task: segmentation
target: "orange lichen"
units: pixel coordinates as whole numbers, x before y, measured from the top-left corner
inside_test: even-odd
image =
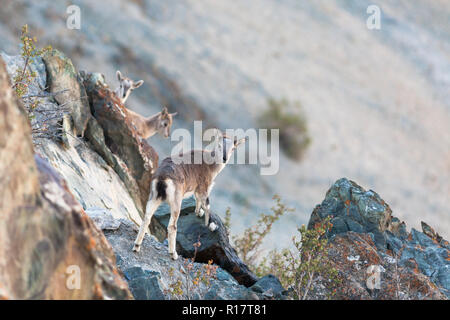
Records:
[[[89,239],[89,241],[87,245],[86,244],[86,249],[89,250],[93,250],[91,249],[95,248],[96,244],[96,242],[94,238],[95,237],[90,236]]]
[[[101,285],[99,283],[95,283],[94,288],[94,293],[93,291],[94,299],[103,299],[103,291]]]

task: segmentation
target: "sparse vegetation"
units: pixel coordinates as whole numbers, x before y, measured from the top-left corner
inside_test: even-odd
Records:
[[[329,216],[321,222],[315,225],[313,229],[308,229],[303,225],[297,229],[301,238],[293,237],[293,249],[284,249],[279,252],[275,250],[271,251],[267,258],[264,258],[258,266],[256,272],[260,276],[271,273],[279,278],[284,287],[292,289],[294,299],[306,300],[315,282],[319,280],[326,288],[327,297],[331,298],[335,294],[337,286],[340,281],[338,276],[338,272],[332,265],[327,254],[327,239],[325,235],[332,227]]]
[[[272,198],[276,201],[276,205],[271,209],[274,214],[261,214],[260,217],[255,226],[247,228],[241,236],[233,236],[232,239],[238,254],[245,264],[246,264],[251,268],[255,266],[258,258],[261,253],[261,246],[265,237],[270,233],[274,222],[276,222],[283,215],[287,212],[293,211],[293,209],[286,207],[281,201],[280,196],[276,195]]]
[[[329,217],[317,224],[310,230],[304,225],[297,229],[300,237],[293,236],[293,249],[273,250],[258,262],[262,252],[261,246],[265,237],[270,233],[273,223],[286,213],[294,210],[282,204],[280,196],[273,196],[277,204],[272,208],[273,214],[263,214],[255,226],[246,229],[242,236],[232,236],[234,246],[240,257],[255,273],[259,278],[271,273],[278,278],[284,287],[290,289],[294,299],[306,299],[311,291],[315,282],[319,281],[325,286],[327,296],[332,297],[339,282],[338,272],[332,265],[327,255],[328,241],[325,235],[332,227]],[[228,222],[230,219],[230,213],[227,209]]]
[[[32,136],[35,144],[39,144],[34,139],[51,138],[59,139],[61,130],[61,123],[54,121],[62,118],[64,114],[68,113],[69,109],[67,103],[59,106],[56,110],[51,110],[46,107],[46,101],[42,98],[51,98],[67,90],[51,93],[45,91],[46,88],[40,88],[41,92],[30,92],[30,87],[34,85],[37,74],[30,66],[35,62],[37,57],[41,57],[52,50],[51,45],[41,49],[36,48],[37,41],[36,37],[30,36],[27,24],[22,27],[20,41],[20,49],[24,64],[19,66],[12,80],[12,87],[18,98],[20,98],[28,114],[32,129]],[[36,119],[39,114],[38,120]]]
[[[51,46],[38,50],[36,47],[37,40],[36,37],[31,37],[28,32],[28,26],[25,24],[22,28],[20,42],[21,40],[21,55],[24,59],[24,63],[23,67],[19,67],[16,74],[13,79],[13,88],[19,98],[26,96],[30,85],[36,77],[36,73],[29,68],[29,65],[33,63],[35,58],[44,54],[52,49]],[[33,100],[29,105],[31,110],[35,109],[39,103],[39,99],[33,95]]]
[[[194,264],[198,250],[201,245],[201,241],[198,241],[193,244],[194,250],[194,256],[189,259],[183,259],[183,267],[182,272],[185,276],[184,279],[178,278],[174,278],[174,272],[173,268],[169,269],[169,275],[171,279],[171,283],[169,285],[169,289],[165,292],[173,299],[186,299],[190,300],[194,299],[194,289],[199,288],[202,284],[202,290],[205,294],[211,287],[211,280],[216,278],[216,274],[218,266],[213,265],[213,260],[209,260],[207,264],[201,264],[201,266],[196,266]]]
[[[279,129],[279,138],[280,146],[286,155],[290,158],[296,160],[300,160],[311,142],[311,139],[308,133],[308,129],[306,120],[302,110],[301,104],[298,102],[291,104],[285,99],[277,100],[270,98],[268,101],[268,110],[263,113],[259,120],[261,127],[269,129]]]

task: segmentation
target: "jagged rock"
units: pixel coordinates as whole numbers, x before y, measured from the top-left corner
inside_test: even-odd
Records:
[[[204,296],[204,300],[260,300],[264,298],[254,292],[242,286],[237,287],[233,286],[224,287],[219,284],[215,283]]]
[[[204,226],[204,218],[197,217],[195,213],[195,201],[192,197],[183,201],[181,210],[177,226],[177,252],[184,257],[193,257],[195,251],[193,244],[200,240],[201,245],[198,249],[196,261],[203,262],[207,262],[212,259],[214,263],[220,266],[231,274],[239,283],[248,287],[253,285],[258,279],[241,260],[229,242],[226,230],[220,218],[216,214],[212,213],[210,219],[219,227],[212,233],[208,228]],[[150,228],[152,232],[161,242],[167,237],[167,228],[170,216],[170,211],[167,205],[163,203],[154,214]]]
[[[434,241],[438,242],[441,245],[445,247],[449,248],[449,242],[444,239],[430,226],[426,223],[422,221],[421,222],[422,232]]]
[[[327,216],[331,216],[333,225],[328,235],[331,240],[333,259],[347,282],[343,287],[349,289],[340,298],[359,298],[379,298],[394,299],[403,297],[420,299],[425,298],[441,298],[450,296],[450,252],[447,241],[438,236],[431,227],[422,222],[423,233],[413,229],[407,232],[405,223],[392,216],[391,208],[373,191],[366,191],[355,183],[344,178],[335,182],[327,193],[323,202],[315,208],[311,216],[308,226],[310,228]],[[375,293],[368,291],[364,284],[364,274],[354,270],[365,271],[372,265],[381,265],[386,271],[382,279],[383,290]],[[402,289],[401,297],[395,294],[399,290],[392,288],[390,281],[394,278],[402,279],[397,281],[411,287],[412,290]],[[348,267],[346,257],[358,256],[358,263],[352,263],[352,268]],[[386,261],[395,261],[398,276],[392,274],[393,270]]]
[[[62,137],[65,142],[65,148],[59,143],[60,139],[46,139],[43,144],[41,138],[35,146],[35,151],[50,162],[55,170],[65,179],[71,191],[83,207],[85,209],[92,207],[101,207],[108,208],[115,218],[127,218],[140,225],[142,209],[137,208],[127,189],[132,190],[131,186],[138,188],[136,183],[127,171],[123,162],[109,150],[104,140],[103,130],[94,118],[90,117],[84,136],[90,141],[87,143],[81,139],[76,139],[70,134],[62,133]],[[39,111],[35,113],[35,118],[31,120],[32,128],[39,128],[47,117],[54,118],[50,121],[53,128],[59,130],[58,122],[64,121],[61,113],[57,112],[60,107],[52,97],[46,97],[38,107]],[[47,85],[47,76],[46,67],[41,57],[36,57],[30,67],[37,75],[28,87],[28,94],[43,94]],[[14,76],[18,67],[23,66],[24,62],[22,56],[11,56],[1,53],[1,57],[7,62],[7,70],[11,80]],[[69,101],[61,100],[60,102],[64,104]],[[69,126],[68,133],[73,129]],[[115,196],[120,193],[120,197]]]
[[[137,229],[129,220],[122,219],[118,230],[105,230],[105,235],[112,247],[117,257],[117,265],[123,273],[133,294],[136,299],[168,299],[175,298],[169,292],[172,285],[179,280],[183,283],[183,293],[177,298],[190,299],[262,299],[262,296],[241,285],[227,272],[218,266],[215,277],[211,277],[209,287],[201,281],[198,286],[193,286],[192,282],[196,275],[197,271],[202,269],[205,265],[197,262],[193,262],[193,269],[189,272],[185,266],[189,263],[183,258],[173,261],[167,251],[167,245],[159,242],[148,235],[145,236],[139,253],[134,253],[132,250],[137,233]],[[190,284],[190,291],[187,290],[186,283]]]
[[[114,230],[118,229],[120,225],[120,221],[114,218],[110,211],[103,208],[93,207],[92,207],[85,210],[86,213],[100,230]]]
[[[37,56],[28,64],[28,68],[35,73],[35,77],[31,79],[27,85],[27,93],[23,96],[40,96],[38,106],[34,109],[33,116],[30,120],[32,128],[32,137],[34,141],[38,137],[45,136],[55,141],[62,142],[66,145],[69,145],[67,133],[71,133],[70,115],[64,113],[71,108],[62,108],[57,104],[52,96],[44,96],[49,93],[45,91],[47,84],[47,73],[45,63],[41,57]],[[11,83],[19,71],[19,69],[24,67],[25,61],[21,55],[11,56],[1,52],[1,58],[5,61]],[[70,121],[62,121],[67,118]],[[60,124],[63,123],[63,128]]]
[[[119,275],[115,266],[115,258],[110,246],[102,234],[87,216],[80,205],[69,191],[65,182],[44,159],[34,155],[31,139],[31,130],[26,115],[15,98],[10,86],[4,64],[0,61],[0,158],[0,244],[0,297],[6,299],[131,299],[132,297],[126,283]],[[69,283],[72,267],[78,267],[80,272],[80,287],[73,283]]]
[[[254,285],[250,287],[253,291],[260,293],[265,297],[279,299],[285,299],[286,291],[281,284],[278,278],[271,274],[268,274],[257,281]]]
[[[68,91],[59,94],[55,96],[55,100],[61,105],[65,104],[70,106],[70,114],[73,124],[74,133],[78,136],[83,136],[89,120],[91,118],[91,114],[89,111],[89,105],[85,89],[83,84],[79,78],[71,60],[61,52],[55,49],[54,49],[43,56],[43,60],[45,64],[47,73],[47,84],[50,92],[53,93],[68,89]]]
[[[124,270],[124,274],[128,282],[131,291],[133,295],[136,300],[164,300],[165,298],[161,285],[159,278],[160,274],[154,271],[142,269],[141,267],[136,266]]]
[[[133,221],[140,223],[145,207],[142,207],[141,199],[139,196],[139,187],[131,175],[125,163],[120,158],[113,154],[106,144],[106,143],[102,127],[98,123],[94,117],[90,117],[85,135],[88,140],[91,144],[93,148],[117,174],[125,185],[128,191],[128,193],[132,198],[139,213],[139,217],[133,217]]]
[[[430,279],[416,269],[403,266],[394,258],[388,255],[385,255],[378,251],[371,237],[366,233],[357,233],[349,231],[345,233],[336,235],[330,244],[329,255],[333,266],[339,271],[341,282],[338,287],[336,294],[333,298],[340,299],[360,300],[361,299],[447,299]],[[378,288],[374,277],[379,277],[380,280]],[[371,282],[370,277],[375,281]]]
[[[362,188],[352,181],[343,178],[335,182],[333,186],[329,189],[323,202],[314,209],[309,221],[308,228],[310,228],[327,216],[333,216],[332,221],[333,227],[329,234],[329,236],[350,231],[371,233],[378,248],[386,248],[386,240],[383,233],[390,225],[392,212],[388,205],[381,199],[377,193],[371,190],[366,191]]]
[[[113,92],[108,89],[106,84],[102,75],[93,73],[86,74],[81,72],[89,99],[92,114],[103,129],[106,144],[112,152],[118,156],[124,163],[130,176],[136,181],[136,185],[129,181],[125,177],[124,181],[129,189],[130,194],[133,196],[138,207],[144,212],[149,195],[151,178],[158,165],[158,156],[154,149],[143,139],[139,136],[134,125],[127,116],[125,108],[115,96]],[[121,176],[121,171],[117,173]]]

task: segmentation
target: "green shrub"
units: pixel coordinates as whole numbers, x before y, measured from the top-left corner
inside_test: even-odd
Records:
[[[273,250],[269,253],[268,257],[264,258],[256,268],[256,275],[262,276],[270,273],[278,277],[284,287],[292,289],[294,299],[298,299],[305,300],[312,289],[314,283],[319,279],[323,280],[321,282],[327,289],[326,293],[329,298],[333,296],[340,281],[337,270],[333,266],[328,257],[328,241],[325,235],[332,227],[329,216],[321,222],[315,225],[313,229],[308,229],[303,225],[297,229],[301,239],[293,236],[293,249],[284,249],[280,251]]]
[[[257,262],[262,251],[261,246],[265,237],[270,233],[273,223],[279,219],[284,213],[294,211],[282,203],[279,196],[273,196],[277,204],[272,208],[273,214],[262,214],[256,225],[246,229],[241,236],[232,236],[234,247],[242,261],[260,278],[270,273],[278,278],[284,287],[290,289],[294,299],[306,299],[313,288],[313,284],[319,279],[326,289],[325,295],[331,298],[334,294],[339,283],[338,271],[333,266],[328,257],[328,241],[325,235],[332,227],[329,216],[309,230],[304,224],[298,229],[299,237],[292,237],[293,249],[272,250]],[[231,217],[229,208],[226,213],[227,228],[229,228]]]
[[[205,294],[211,287],[213,278],[215,280],[218,266],[213,264],[213,260],[209,260],[207,264],[202,264],[196,267],[194,263],[197,255],[198,249],[201,245],[200,239],[197,242],[193,244],[194,250],[194,256],[189,259],[183,259],[182,263],[183,265],[182,273],[184,274],[184,279],[175,277],[173,268],[169,268],[168,272],[170,280],[169,287],[165,292],[170,298],[179,300],[183,299],[192,300],[194,297],[194,290],[201,291]]]
[[[271,208],[273,214],[261,214],[260,217],[255,226],[247,228],[241,236],[232,236],[232,240],[235,248],[242,261],[254,270],[256,266],[256,262],[261,252],[261,246],[265,237],[270,233],[273,223],[277,221],[283,215],[287,212],[293,211],[293,209],[286,207],[281,201],[280,196],[276,195],[272,198],[276,201],[276,206]],[[227,217],[230,222],[230,214],[228,210]],[[228,223],[228,229],[229,227],[229,222]]]
[[[21,43],[21,55],[25,62],[23,67],[19,67],[16,74],[13,79],[13,88],[15,91],[17,96],[20,98],[24,96],[28,93],[28,88],[36,76],[35,72],[34,72],[29,69],[29,65],[34,62],[35,57],[40,56],[47,52],[51,50],[50,46],[40,50],[36,49],[36,45],[37,41],[36,37],[31,37],[28,32],[28,26],[25,24],[22,28],[20,41]],[[31,110],[35,109],[37,105],[35,100],[30,103],[30,108]]]
[[[304,154],[305,151],[311,143],[311,139],[308,133],[307,123],[302,111],[302,106],[298,102],[291,105],[286,99],[277,100],[270,98],[268,101],[268,110],[262,114],[259,120],[261,127],[269,129],[279,129],[279,138],[280,146],[286,155],[290,158],[296,160],[300,160]]]

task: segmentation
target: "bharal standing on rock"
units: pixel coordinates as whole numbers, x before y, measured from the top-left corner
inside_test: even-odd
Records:
[[[173,117],[178,113],[169,113],[165,106],[162,111],[150,117],[145,117],[127,108],[126,109],[127,114],[131,119],[136,128],[138,133],[142,138],[146,139],[157,133],[166,138],[170,136],[170,132],[173,120]],[[133,90],[141,86],[145,82],[142,80],[135,82],[129,78],[123,76],[119,70],[116,72],[119,83],[119,87],[113,92],[123,105],[130,95]]]
[[[203,215],[202,208],[205,216],[205,225],[213,232],[217,227],[213,222],[209,223],[210,214],[209,195],[212,189],[216,177],[223,169],[228,162],[236,148],[246,140],[244,139],[237,140],[236,138],[232,139],[226,135],[220,134],[217,141],[222,140],[213,151],[201,150],[193,150],[187,153],[180,155],[180,159],[169,157],[164,160],[158,168],[154,176],[151,187],[150,197],[146,209],[146,213],[135,242],[133,251],[138,252],[153,215],[156,210],[164,200],[170,205],[170,218],[168,226],[168,250],[174,261],[178,258],[176,247],[177,221],[179,217],[182,200],[194,194],[196,201],[196,206],[195,213],[200,217]],[[201,163],[197,164],[193,159],[202,159]]]

